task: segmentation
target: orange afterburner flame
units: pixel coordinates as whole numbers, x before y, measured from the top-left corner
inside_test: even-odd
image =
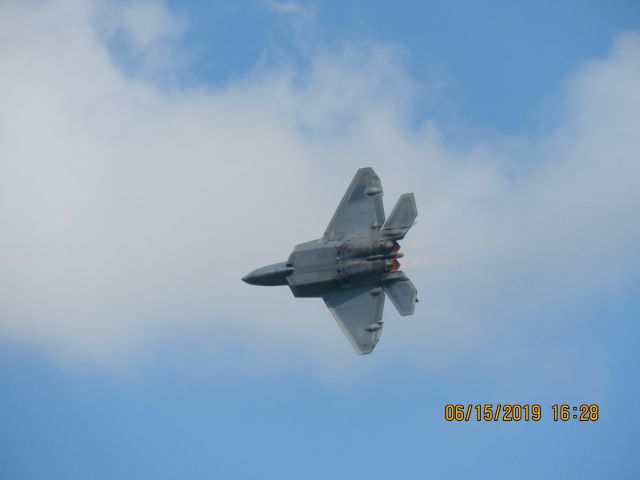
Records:
[[[399,270],[400,266],[400,262],[395,258],[392,261],[392,265],[390,271],[391,272],[395,272]]]

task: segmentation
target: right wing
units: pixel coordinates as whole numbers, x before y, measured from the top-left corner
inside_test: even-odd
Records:
[[[341,238],[350,233],[356,236],[378,230],[384,223],[385,217],[382,199],[382,189],[380,180],[371,167],[358,169],[326,230],[323,238],[332,239]]]
[[[335,318],[352,345],[359,354],[367,354],[371,352],[377,343],[381,335],[384,300],[385,295],[381,287],[373,288],[357,288],[333,292],[323,297],[325,303]]]

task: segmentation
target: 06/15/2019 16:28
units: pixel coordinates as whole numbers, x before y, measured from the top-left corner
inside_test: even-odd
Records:
[[[483,421],[494,422],[499,421],[508,422],[529,421],[538,422],[543,418],[542,407],[538,404],[445,404],[444,417],[447,422],[458,421]],[[551,406],[553,420],[565,422],[572,420],[583,422],[593,422],[600,419],[600,409],[598,404],[582,404],[573,406],[568,404],[555,404]]]

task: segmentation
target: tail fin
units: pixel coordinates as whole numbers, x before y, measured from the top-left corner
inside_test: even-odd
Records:
[[[387,237],[395,239],[402,239],[413,224],[417,215],[417,209],[413,193],[408,193],[400,196],[400,197],[393,210],[382,227],[381,232]]]
[[[391,300],[400,315],[404,316],[413,315],[415,304],[417,300],[417,290],[409,279],[405,277],[405,278],[383,286],[383,290]]]

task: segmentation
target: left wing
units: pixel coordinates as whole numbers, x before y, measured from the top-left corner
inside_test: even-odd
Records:
[[[381,287],[372,288],[357,288],[333,292],[323,297],[325,303],[335,318],[352,345],[359,354],[367,354],[371,352],[379,340],[383,323],[382,319],[385,295]]]
[[[379,229],[384,223],[385,217],[382,199],[383,192],[379,178],[371,167],[358,169],[326,230],[323,238],[331,239],[342,238],[345,234],[350,233],[355,235],[366,234]]]

